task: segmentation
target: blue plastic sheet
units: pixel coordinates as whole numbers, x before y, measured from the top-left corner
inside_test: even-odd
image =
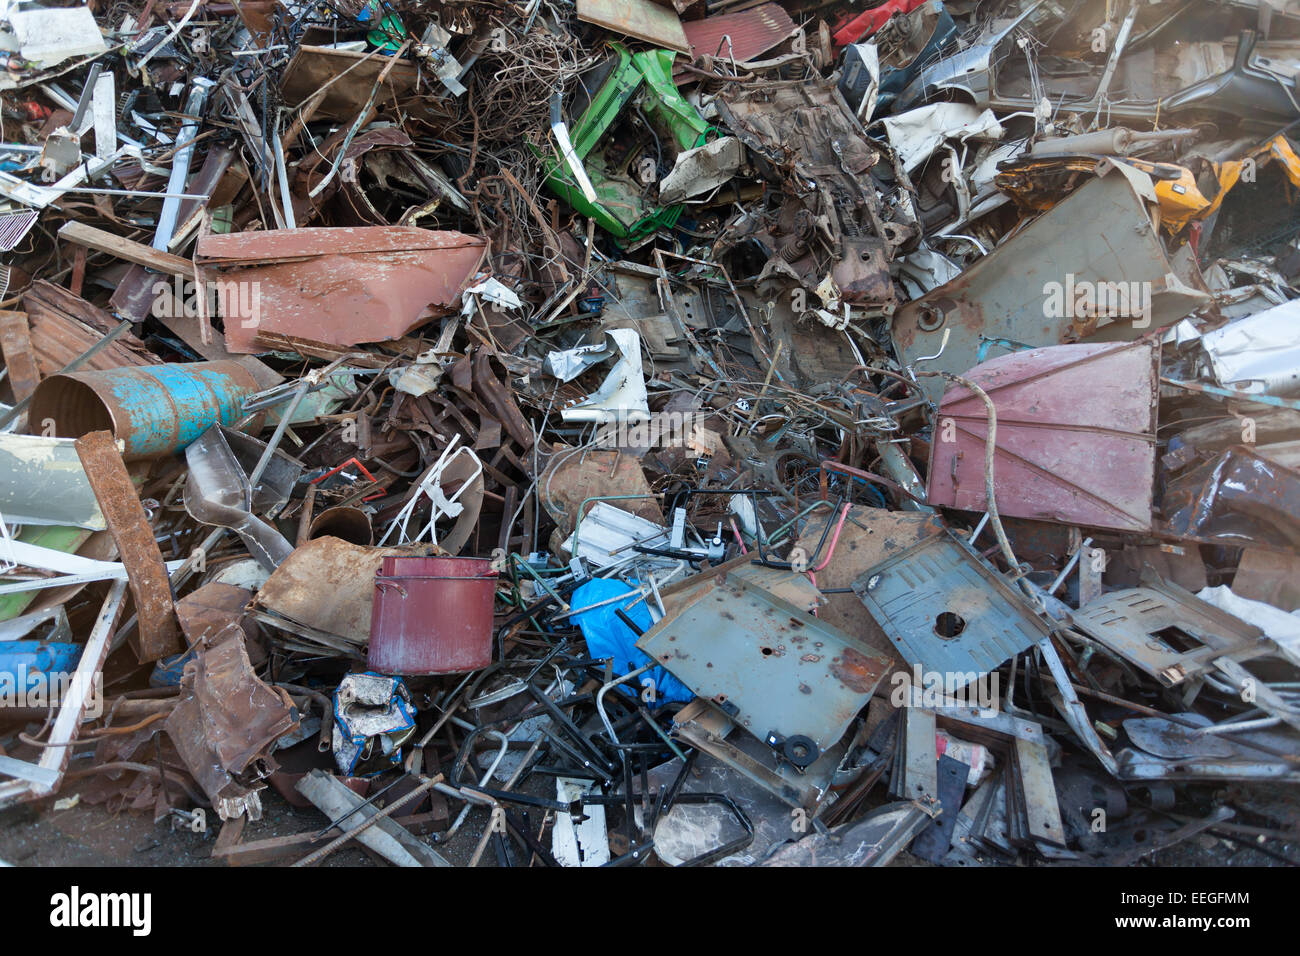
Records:
[[[650,658],[634,646],[639,637],[615,614],[619,606],[643,630],[649,630],[653,623],[645,601],[631,606],[640,594],[619,580],[596,578],[577,588],[570,599],[571,606],[581,608],[627,594],[627,600],[613,602],[584,612],[573,617],[583,634],[592,658],[612,658],[614,674],[621,676],[650,662]],[[684,684],[661,667],[656,667],[636,679],[642,685],[653,680],[656,704],[672,701],[688,702],[695,696]],[[627,685],[620,685],[622,691]]]

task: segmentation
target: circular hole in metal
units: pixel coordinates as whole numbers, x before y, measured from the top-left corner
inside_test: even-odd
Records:
[[[964,630],[966,623],[964,619],[955,613],[946,611],[941,613],[935,618],[934,631],[940,637],[946,639],[953,639],[960,635]]]

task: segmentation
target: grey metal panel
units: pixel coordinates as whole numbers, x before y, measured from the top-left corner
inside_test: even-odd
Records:
[[[699,696],[711,700],[748,731],[761,739],[773,731],[784,737],[805,735],[823,751],[839,740],[893,662],[859,640],[824,623],[778,597],[733,575],[710,585],[644,635],[636,645],[670,671]]]
[[[960,680],[959,675],[982,675],[1049,635],[1049,628],[1016,594],[1004,580],[962,541],[946,530],[924,540],[861,574],[852,585],[856,594],[909,664],[919,664],[926,670],[952,675],[955,687],[963,686],[972,679]],[[949,622],[955,626],[951,637],[941,633]]]
[[[1107,174],[1090,180],[951,281],[904,305],[894,316],[891,333],[899,358],[906,365],[939,352],[945,333],[949,333],[948,345],[924,367],[962,374],[976,365],[984,337],[1007,339],[1033,348],[1067,343],[1076,320],[1049,307],[1051,283],[1150,283],[1150,327],[1122,318],[1096,329],[1089,341],[1129,340],[1180,318],[1208,299],[1206,295],[1179,282],[1141,199],[1123,175]],[[942,378],[921,379],[921,387],[932,401],[939,402],[944,386]]]
[[[1267,653],[1272,648],[1260,639],[1264,632],[1199,599],[1177,586],[1163,583],[1144,577],[1146,586],[1112,592],[1072,613],[1073,624],[1081,631],[1164,684],[1172,687],[1213,667],[1214,659],[1228,654],[1241,658]],[[1177,631],[1180,647],[1165,639]]]

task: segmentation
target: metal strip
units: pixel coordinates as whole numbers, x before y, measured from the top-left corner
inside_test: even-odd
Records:
[[[99,430],[76,440],[77,451],[127,571],[138,615],[137,657],[144,664],[183,650],[174,609],[168,573],[154,535],[111,432]]]

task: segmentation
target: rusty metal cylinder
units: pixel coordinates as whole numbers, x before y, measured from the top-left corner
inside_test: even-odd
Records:
[[[383,674],[408,676],[464,673],[486,667],[492,660],[493,609],[497,576],[489,559],[441,556],[437,557],[385,556],[384,565],[376,576],[367,666]]]
[[[312,539],[328,536],[336,537],[355,545],[369,546],[374,544],[373,528],[370,516],[360,509],[348,506],[339,506],[323,510],[313,518],[309,527],[308,538]]]
[[[255,378],[245,367],[234,361],[209,362],[132,367],[54,375],[41,382],[33,393],[28,418],[31,433],[77,438],[97,430],[109,430],[125,444],[124,458],[132,460],[166,456],[184,449],[213,424],[232,425],[242,416],[242,402],[259,390]]]

